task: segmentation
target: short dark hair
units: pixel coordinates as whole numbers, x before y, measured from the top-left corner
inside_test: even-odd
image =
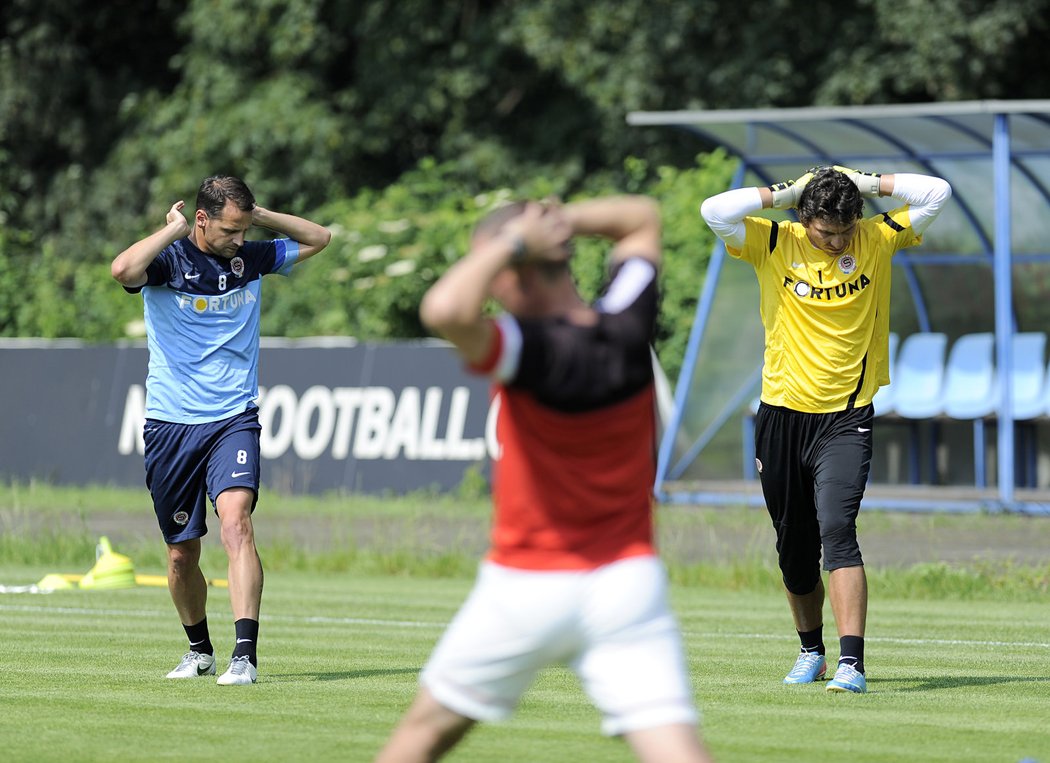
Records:
[[[225,206],[227,201],[232,201],[241,212],[248,212],[255,208],[255,197],[247,185],[237,177],[225,175],[214,175],[204,179],[199,188],[196,199],[196,208],[203,211],[211,217],[220,216]]]
[[[831,167],[820,167],[803,189],[797,207],[798,218],[805,226],[818,218],[838,225],[850,225],[862,216],[864,202],[856,185],[843,173]]]

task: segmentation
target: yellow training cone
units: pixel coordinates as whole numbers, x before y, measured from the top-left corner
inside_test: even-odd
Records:
[[[64,590],[73,588],[73,584],[60,574],[55,573],[51,573],[42,578],[36,585],[38,589],[55,590]]]
[[[129,557],[113,552],[108,537],[102,536],[96,548],[96,562],[92,569],[80,580],[79,587],[83,589],[114,589],[134,587],[136,583],[133,563]]]

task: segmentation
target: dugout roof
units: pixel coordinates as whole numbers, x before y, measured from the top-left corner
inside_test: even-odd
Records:
[[[967,333],[994,331],[997,336],[997,367],[1010,368],[1008,337],[1017,331],[1050,331],[1050,100],[953,102],[900,105],[701,111],[631,112],[627,123],[640,127],[672,127],[695,135],[703,148],[724,150],[741,159],[734,186],[763,185],[797,177],[814,165],[838,164],[876,172],[914,172],[944,177],[953,187],[953,199],[926,233],[924,244],[895,256],[891,330],[903,336],[917,332],[944,332],[952,339]],[[676,395],[676,408],[662,445],[658,492],[663,484],[692,477],[727,478],[734,472],[732,464],[719,465],[725,456],[706,454],[703,460],[715,473],[707,475],[696,457],[720,438],[726,440],[725,425],[737,422],[759,389],[754,357],[761,357],[762,334],[757,312],[757,289],[751,269],[726,258],[720,244],[712,254]],[[1000,457],[999,504],[1014,505],[1012,472],[1013,428],[1007,415],[999,432]],[[889,210],[897,203],[890,198],[868,199],[866,214]],[[704,391],[690,400],[693,387]]]

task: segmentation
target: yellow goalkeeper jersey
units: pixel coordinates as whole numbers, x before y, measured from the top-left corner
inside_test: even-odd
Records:
[[[765,333],[765,344],[761,400],[769,404],[809,413],[831,413],[869,404],[879,387],[889,383],[888,344],[892,254],[899,250],[922,242],[912,229],[906,205],[890,212],[859,220],[856,233],[845,253],[833,257],[811,244],[802,223],[747,216],[745,243],[741,250],[727,249],[729,254],[754,266],[760,287],[760,311]]]

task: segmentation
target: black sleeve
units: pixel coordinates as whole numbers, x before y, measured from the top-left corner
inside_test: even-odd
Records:
[[[169,250],[165,249],[147,266],[146,273],[146,282],[140,286],[134,287],[124,287],[125,291],[133,294],[138,293],[146,286],[157,286],[169,283],[171,272]]]
[[[607,298],[625,284],[615,283],[623,268],[622,263],[612,274],[610,285],[595,304],[597,319],[595,325],[576,325],[564,319],[521,320],[522,351],[517,374],[510,386],[530,390],[540,402],[561,411],[585,411],[613,404],[632,396],[652,382],[653,377],[650,347],[653,339],[658,302],[658,292],[654,270],[648,280],[639,279],[639,270],[624,275],[635,283],[625,285],[629,299],[625,299],[621,288],[615,305],[606,305]]]

